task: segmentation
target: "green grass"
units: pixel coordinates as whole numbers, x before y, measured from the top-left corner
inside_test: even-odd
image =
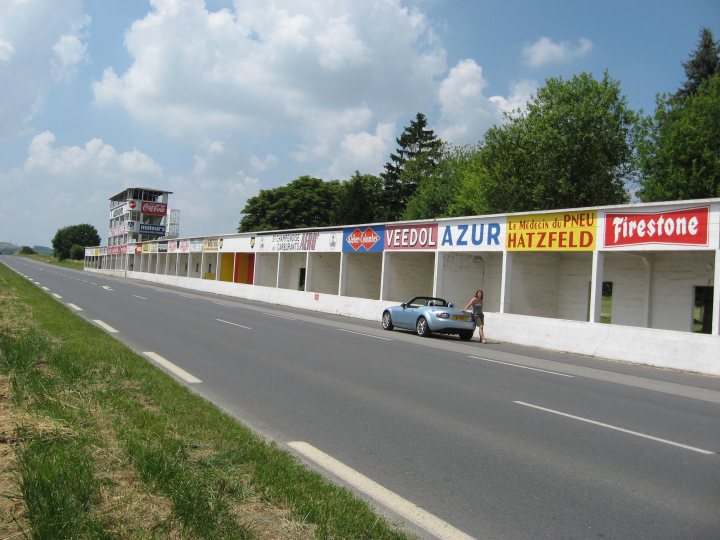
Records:
[[[21,256],[31,258],[38,261],[62,267],[79,270],[84,270],[84,261],[73,260],[69,259],[59,260],[58,258],[36,253],[37,254],[27,255],[16,254],[16,256]]]
[[[0,520],[0,538],[19,532],[35,538],[83,537],[92,538],[408,538],[390,523],[376,514],[368,504],[303,466],[297,459],[260,437],[114,339],[76,315],[0,263],[0,379],[11,391],[11,400],[0,401],[12,422],[13,436],[8,438],[14,448],[17,490],[25,506],[11,522]],[[21,529],[13,532],[12,523]]]

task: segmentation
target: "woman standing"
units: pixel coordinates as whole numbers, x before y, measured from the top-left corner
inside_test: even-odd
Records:
[[[473,317],[479,329],[479,338],[481,343],[486,343],[484,335],[484,319],[483,304],[484,294],[482,290],[477,290],[474,296],[470,300],[464,309],[466,312],[472,308]]]

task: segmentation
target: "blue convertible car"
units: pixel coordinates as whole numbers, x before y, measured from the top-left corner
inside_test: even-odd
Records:
[[[457,309],[452,304],[441,298],[434,297],[418,296],[398,306],[389,307],[384,310],[382,316],[382,325],[384,329],[391,330],[395,327],[403,328],[416,331],[419,336],[425,337],[430,336],[433,332],[449,334],[458,334],[461,340],[467,341],[472,338],[476,326],[471,313]]]

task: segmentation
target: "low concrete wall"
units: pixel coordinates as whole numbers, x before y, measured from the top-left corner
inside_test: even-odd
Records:
[[[486,336],[493,340],[609,359],[716,375],[720,376],[720,336],[606,324],[600,324],[529,316],[486,312]],[[381,310],[391,302],[291,290],[147,273],[101,270],[85,268],[89,271],[135,279],[287,306],[371,320],[380,322]]]

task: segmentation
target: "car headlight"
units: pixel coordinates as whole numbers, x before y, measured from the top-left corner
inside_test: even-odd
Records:
[[[438,312],[440,313],[436,313],[436,317],[439,318],[444,319],[448,319],[450,318],[450,314],[446,312]]]

